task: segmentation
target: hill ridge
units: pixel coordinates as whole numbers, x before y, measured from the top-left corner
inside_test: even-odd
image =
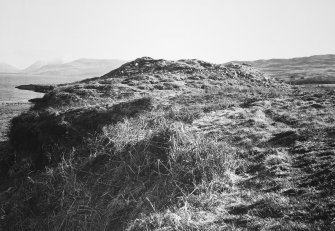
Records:
[[[21,70],[18,68],[6,63],[2,62],[0,62],[0,73],[19,73]]]
[[[287,59],[261,59],[261,60],[237,62],[238,63],[246,63],[251,65],[269,74],[271,77],[280,79],[290,83],[297,84],[331,84],[335,83],[335,55],[331,54],[326,55],[315,55],[307,57],[299,57]]]
[[[25,73],[40,75],[49,75],[54,76],[56,75],[69,76],[73,75],[87,77],[95,76],[99,76],[105,73],[122,65],[125,61],[117,59],[95,59],[84,58],[78,59],[70,62],[62,63],[48,63],[38,62],[33,64],[29,67],[25,69]]]

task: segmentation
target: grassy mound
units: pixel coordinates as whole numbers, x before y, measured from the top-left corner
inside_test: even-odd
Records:
[[[91,106],[84,108],[69,109],[63,112],[52,109],[37,111],[30,111],[14,118],[12,121],[9,137],[11,144],[17,152],[15,160],[17,162],[29,158],[34,168],[41,169],[50,164],[57,163],[61,160],[61,155],[57,154],[63,151],[81,144],[85,141],[85,138],[100,131],[107,124],[114,124],[126,118],[135,116],[140,113],[147,110],[151,110],[152,106],[152,102],[150,98],[142,98],[118,104],[111,107]]]
[[[334,189],[335,120],[334,107],[335,94],[333,90],[292,87],[267,78],[260,72],[245,65],[217,65],[195,60],[166,61],[142,58],[126,64],[104,76],[66,85],[57,86],[29,111],[13,119],[9,135],[12,148],[1,148],[6,151],[1,163],[3,167],[0,199],[1,227],[5,230],[330,230],[334,229],[335,204]],[[64,94],[67,100],[62,101]]]
[[[234,166],[233,156],[230,152],[230,146],[223,142],[217,143],[200,136],[186,133],[183,123],[162,118],[158,119],[153,115],[147,114],[135,119],[127,119],[114,125],[105,126],[102,133],[85,144],[85,150],[81,147],[65,154],[69,158],[64,159],[56,166],[38,174],[34,174],[21,184],[18,189],[3,205],[6,210],[6,229],[19,229],[31,227],[31,229],[48,229],[48,227],[58,227],[65,230],[76,228],[86,230],[121,229],[127,227],[127,222],[149,214],[154,211],[158,211],[179,202],[178,198],[200,190],[196,185],[222,178],[222,186],[217,185],[218,190],[230,183],[226,175]],[[84,157],[82,151],[86,152]]]

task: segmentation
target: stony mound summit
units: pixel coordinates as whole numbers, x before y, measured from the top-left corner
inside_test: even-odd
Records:
[[[148,57],[143,57],[127,63],[116,69],[100,77],[84,80],[80,82],[58,86],[55,90],[47,94],[41,101],[50,106],[68,105],[70,103],[89,103],[92,99],[96,104],[96,100],[103,102],[106,98],[109,102],[131,97],[139,97],[146,95],[165,97],[181,94],[190,91],[200,91],[205,90],[209,91],[223,87],[236,86],[250,88],[256,87],[275,88],[284,88],[288,86],[267,77],[265,74],[247,65],[232,64],[226,65],[219,65],[193,59],[189,60],[169,61],[161,59],[156,60]]]

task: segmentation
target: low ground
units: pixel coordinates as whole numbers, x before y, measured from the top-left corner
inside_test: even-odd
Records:
[[[0,214],[2,227],[6,230],[331,230],[335,229],[335,164],[334,89],[327,89],[294,87],[268,78],[262,73],[247,65],[216,65],[196,60],[165,61],[142,58],[126,64],[102,77],[56,87],[35,104],[34,108],[12,120],[9,136],[11,146],[5,148],[1,163],[1,175]]]
[[[304,84],[335,84],[335,55],[315,55],[308,57],[303,57],[287,59],[280,59],[258,60],[249,62],[245,62],[267,73],[274,78],[277,78],[286,82],[299,85]]]

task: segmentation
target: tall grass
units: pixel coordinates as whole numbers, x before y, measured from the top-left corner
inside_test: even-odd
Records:
[[[9,199],[8,203],[17,202],[17,206],[8,207],[7,214],[4,218],[4,227],[10,230],[34,230],[39,229],[62,230],[123,230],[130,224],[129,229],[136,230],[142,227],[145,223],[138,222],[141,217],[148,216],[152,213],[168,213],[169,208],[179,203],[183,206],[182,199],[191,195],[199,195],[208,189],[220,191],[225,190],[231,182],[229,175],[238,165],[232,148],[224,142],[206,138],[198,134],[193,134],[185,123],[173,121],[166,116],[149,112],[136,118],[126,119],[113,125],[104,126],[102,133],[89,140],[83,148],[74,149],[69,153],[64,153],[68,158],[63,158],[62,162],[55,168],[49,168],[46,172],[29,176],[30,180],[21,185],[19,190]],[[79,158],[74,158],[79,155],[87,157]],[[82,155],[83,150],[88,153]],[[213,182],[217,182],[214,187]]]

